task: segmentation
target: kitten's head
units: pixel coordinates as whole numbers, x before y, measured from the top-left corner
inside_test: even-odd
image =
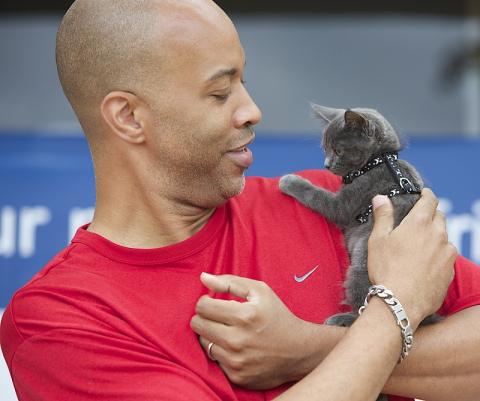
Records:
[[[325,167],[335,174],[342,176],[353,170],[360,169],[373,157],[386,152],[398,152],[402,147],[398,135],[389,122],[377,110],[364,108],[347,109],[336,109],[312,104],[312,108],[316,117],[326,125],[323,137],[323,145],[325,152]]]

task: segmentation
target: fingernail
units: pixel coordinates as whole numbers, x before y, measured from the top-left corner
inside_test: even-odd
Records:
[[[376,195],[372,200],[372,205],[374,210],[388,203],[389,201],[388,197],[384,195]]]
[[[215,277],[215,276],[206,272],[202,272],[201,275],[202,276],[207,278],[211,278]]]

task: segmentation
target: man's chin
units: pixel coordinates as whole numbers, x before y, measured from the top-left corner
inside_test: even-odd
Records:
[[[244,174],[240,177],[236,178],[229,183],[228,187],[226,186],[222,192],[222,194],[225,200],[227,200],[238,195],[242,193],[245,187],[246,180]]]

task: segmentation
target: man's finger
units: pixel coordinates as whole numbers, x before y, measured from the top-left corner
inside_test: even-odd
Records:
[[[255,286],[256,281],[254,280],[232,275],[220,275],[216,276],[203,272],[200,277],[202,282],[206,287],[215,292],[220,293],[228,293],[235,296],[249,300],[251,295],[251,291]]]
[[[435,214],[433,219],[433,223],[440,228],[440,230],[447,232],[447,223],[445,215],[443,212],[437,210]]]
[[[393,229],[394,219],[393,210],[393,206],[390,200],[387,196],[383,195],[376,195],[372,200],[373,211],[374,219],[374,224],[372,232],[372,236],[382,237],[388,235]]]
[[[225,350],[217,343],[211,341],[201,336],[199,336],[199,340],[202,347],[207,356],[212,358],[216,361],[221,365],[225,360],[227,356],[227,354]],[[208,348],[211,343],[213,343],[213,344],[210,349],[210,356]]]
[[[421,198],[423,203],[424,201],[432,211],[433,215],[434,214],[437,208],[439,203],[438,199],[430,188],[424,188],[421,193]]]
[[[404,221],[414,218],[421,222],[431,222],[435,217],[439,201],[433,192],[428,188],[424,188],[421,193],[421,196],[404,219]]]
[[[203,337],[207,338],[211,341],[216,343],[223,347],[227,347],[226,339],[230,338],[231,330],[230,326],[223,325],[224,324],[205,319],[198,315],[194,315],[190,322],[190,326],[194,332]]]
[[[228,325],[232,325],[236,323],[242,312],[242,303],[232,300],[228,300],[214,299],[204,294],[197,303],[196,308],[196,313],[205,318],[214,321]]]

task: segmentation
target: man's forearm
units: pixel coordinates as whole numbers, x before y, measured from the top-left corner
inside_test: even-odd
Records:
[[[454,399],[458,401],[478,401],[480,397],[480,328],[480,307],[472,307],[449,317],[443,321],[433,325],[420,327],[415,334],[415,344],[408,358],[402,364],[397,366],[384,388],[384,393],[428,400],[443,401],[450,401]],[[305,346],[303,357],[298,366],[295,379],[299,379],[315,368],[341,340],[349,329],[336,327],[327,327],[318,325],[311,328],[311,335],[308,342]]]
[[[480,306],[470,308],[451,316],[436,324],[419,328],[415,337],[415,344],[409,357],[404,363],[396,368],[383,390],[387,393],[415,397],[426,400],[443,401],[478,401],[480,397],[480,335]]]
[[[379,299],[374,299],[363,314],[353,325],[324,360],[308,375],[289,389],[278,398],[279,401],[296,400],[330,400],[341,401],[360,400],[364,401],[376,399],[399,358],[402,342],[400,331],[385,304]]]

